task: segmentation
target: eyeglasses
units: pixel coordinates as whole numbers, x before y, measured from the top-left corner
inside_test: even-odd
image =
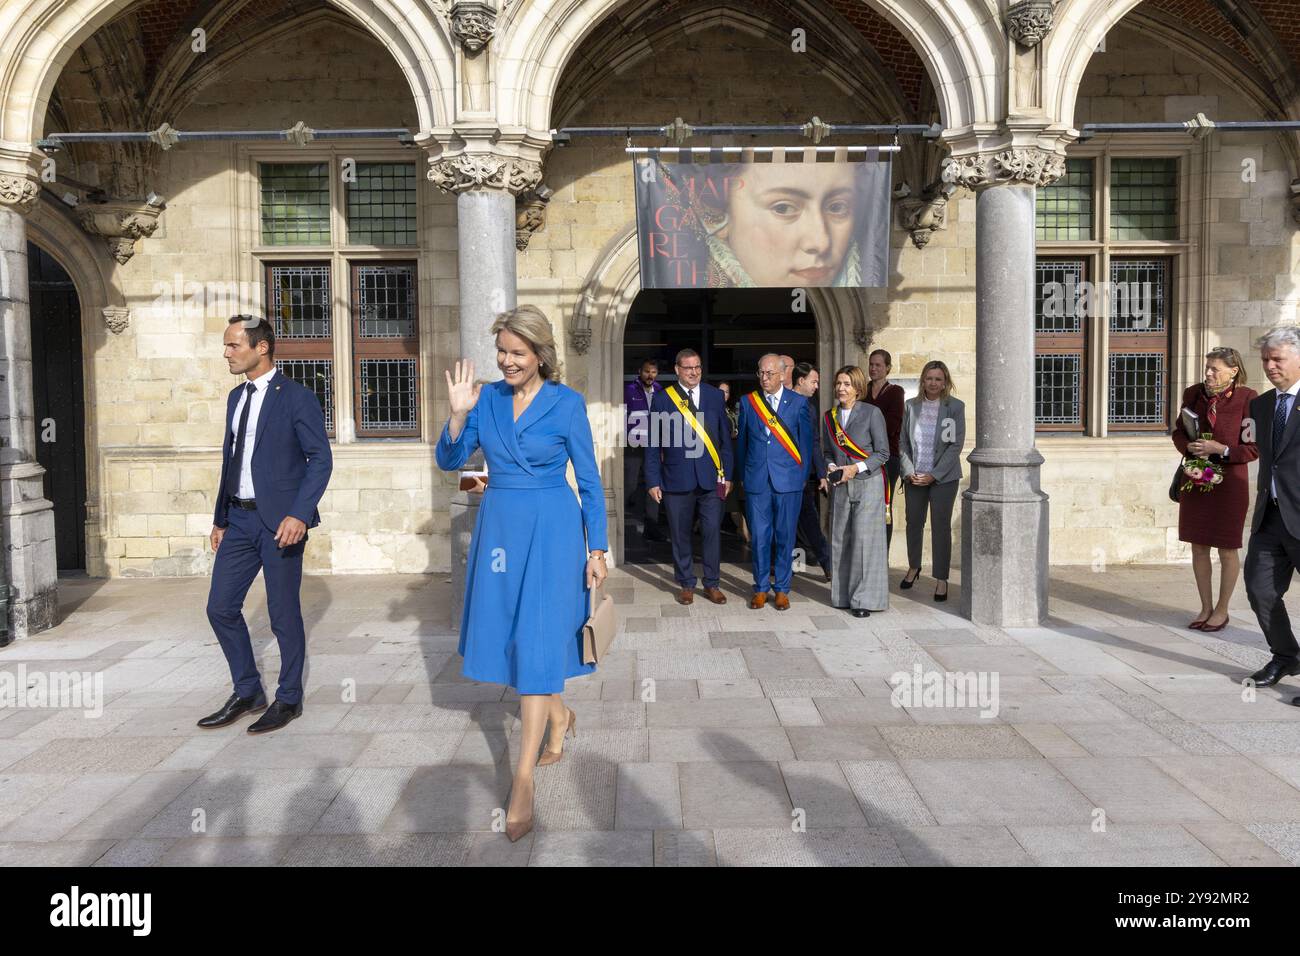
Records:
[[[679,365],[678,368],[681,371],[697,371],[701,370],[702,366],[698,365],[691,366]]]
[[[758,373],[758,377],[763,378],[778,376],[782,374],[777,370],[769,371],[760,370]]]

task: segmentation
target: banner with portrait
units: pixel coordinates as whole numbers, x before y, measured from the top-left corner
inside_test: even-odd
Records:
[[[765,153],[746,150],[727,162],[718,149],[697,155],[708,162],[665,162],[664,157],[689,159],[692,153],[670,149],[651,151],[633,158],[641,287],[647,289],[751,287],[783,288],[884,286],[887,280],[892,153],[874,149],[853,153],[841,149],[830,153],[794,148]]]

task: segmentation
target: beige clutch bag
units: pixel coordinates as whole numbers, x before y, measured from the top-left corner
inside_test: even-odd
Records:
[[[604,659],[613,641],[617,628],[617,616],[612,598],[604,593],[603,585],[592,590],[593,609],[583,628],[583,659],[585,664],[595,664]]]

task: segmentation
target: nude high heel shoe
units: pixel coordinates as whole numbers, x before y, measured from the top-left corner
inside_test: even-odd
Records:
[[[563,749],[555,752],[546,747],[537,762],[537,766],[547,766],[557,762],[563,757]],[[568,715],[568,720],[563,737],[572,736],[576,739],[576,714],[570,709],[566,708]]]

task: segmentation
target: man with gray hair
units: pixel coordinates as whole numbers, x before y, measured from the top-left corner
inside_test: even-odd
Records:
[[[1296,415],[1296,397],[1300,390],[1300,327],[1284,326],[1272,329],[1258,340],[1264,373],[1275,388],[1256,397],[1250,404],[1250,416],[1255,425],[1259,459],[1256,500],[1244,573],[1248,598],[1273,654],[1271,661],[1249,678],[1258,687],[1272,686],[1285,677],[1300,674],[1300,651],[1283,600],[1300,560],[1300,437],[1300,415]],[[1300,707],[1300,696],[1290,702]]]

